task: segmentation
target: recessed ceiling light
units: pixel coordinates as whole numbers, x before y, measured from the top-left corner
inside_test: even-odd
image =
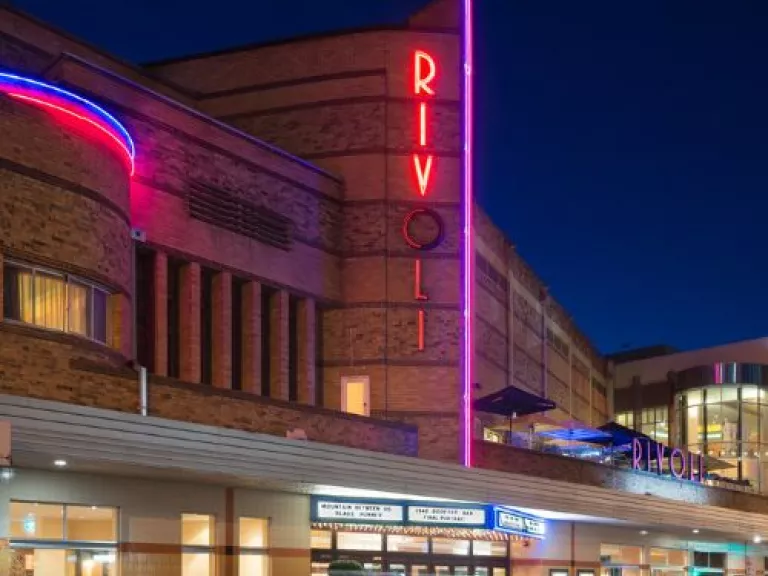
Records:
[[[58,459],[53,462],[56,467],[63,467],[67,466],[67,461],[62,459]]]
[[[644,530],[642,530],[641,529],[640,534],[644,536],[647,535],[648,535],[648,531]]]
[[[701,531],[700,530],[696,528],[691,531],[695,534],[697,534]]]
[[[755,535],[753,538],[753,542],[757,544],[761,543],[762,541],[762,539],[760,535]]]

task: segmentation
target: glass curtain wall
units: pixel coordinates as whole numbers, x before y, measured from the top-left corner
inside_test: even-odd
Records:
[[[714,386],[689,390],[678,394],[676,401],[681,416],[680,443],[694,453],[704,453],[728,466],[711,471],[715,475],[737,481],[743,481],[745,485],[768,493],[768,394],[756,386],[735,385],[730,386]]]

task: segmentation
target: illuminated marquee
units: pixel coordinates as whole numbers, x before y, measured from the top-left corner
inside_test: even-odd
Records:
[[[655,461],[657,474],[662,474],[666,462],[668,473],[678,479],[683,479],[702,482],[705,477],[705,465],[703,455],[697,455],[691,452],[685,453],[679,448],[671,449],[660,443],[652,442],[634,438],[632,442],[632,469],[654,472],[652,465]],[[668,457],[664,457],[668,451]]]
[[[114,147],[126,160],[131,176],[135,169],[135,147],[131,137],[123,125],[104,109],[90,101],[66,90],[50,84],[15,74],[0,72],[0,92],[11,98],[42,109],[62,119],[76,123],[79,127],[88,129]]]
[[[418,129],[418,150],[412,154],[412,162],[417,194],[424,199],[430,193],[431,179],[435,163],[435,157],[426,151],[429,145],[429,125],[428,118],[430,110],[428,100],[436,94],[433,84],[437,75],[437,68],[435,59],[425,51],[417,50],[413,52],[413,80],[412,91],[417,100],[416,112]],[[429,251],[439,246],[444,238],[444,224],[438,213],[426,208],[417,208],[407,213],[404,219],[402,229],[403,238],[410,248],[421,251]],[[421,257],[414,260],[414,299],[421,304],[430,298],[422,286],[423,264]],[[419,351],[425,350],[425,333],[426,313],[422,306],[417,311],[417,347]],[[418,227],[422,235],[417,235],[413,230]]]

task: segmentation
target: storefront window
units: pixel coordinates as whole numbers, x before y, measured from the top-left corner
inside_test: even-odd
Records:
[[[483,541],[477,540],[473,542],[473,556],[484,556],[507,557],[507,541]]]
[[[397,535],[387,535],[387,552],[393,552],[416,553],[427,553],[429,547],[428,538],[419,536]]]
[[[470,540],[458,540],[443,538],[433,538],[432,544],[434,554],[457,555],[469,555],[470,545]]]
[[[617,413],[615,417],[615,421],[620,425],[624,426],[628,428],[634,428],[634,414],[631,412],[625,412],[621,413]]]
[[[626,566],[640,566],[643,562],[642,547],[636,546],[627,546],[608,544],[602,544],[600,552],[601,561],[603,565]]]
[[[211,576],[214,572],[213,568],[214,556],[213,552],[214,538],[214,517],[209,515],[193,514],[183,514],[181,520],[183,552],[182,557],[182,576]]]
[[[66,529],[67,539],[73,541],[99,541],[108,542],[117,540],[116,527],[116,510],[112,508],[107,508],[92,506],[67,506],[66,512]]]
[[[668,411],[667,407],[646,408],[641,412],[642,420],[640,431],[645,434],[654,439],[664,443],[668,442],[669,433],[668,418]]]
[[[310,544],[311,549],[318,549],[327,550],[332,548],[332,530],[321,530],[311,529]]]
[[[340,550],[379,551],[382,550],[382,535],[377,533],[345,532],[337,532],[337,548]]]
[[[709,470],[709,479],[725,482],[737,481],[745,486],[764,491],[768,490],[768,463],[762,463],[768,455],[768,394],[754,385],[719,385],[697,390],[685,391],[679,395],[677,405],[681,406],[686,420],[681,423],[684,434],[683,445],[693,452],[703,452],[718,461],[716,467]]]
[[[239,568],[239,576],[268,576],[270,572],[270,558],[268,553],[269,539],[269,520],[265,518],[256,518],[240,517],[239,522],[239,543],[240,547]]]
[[[66,576],[72,574],[81,574],[91,576],[115,576],[116,568],[117,513],[116,508],[27,502],[10,502],[10,543],[19,564],[24,566],[26,576]]]

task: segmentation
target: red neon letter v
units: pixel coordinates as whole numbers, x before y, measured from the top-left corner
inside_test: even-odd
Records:
[[[422,160],[420,155],[414,154],[413,159],[421,195],[425,196],[427,188],[429,184],[433,160],[433,156],[427,156],[425,165],[422,167]]]

